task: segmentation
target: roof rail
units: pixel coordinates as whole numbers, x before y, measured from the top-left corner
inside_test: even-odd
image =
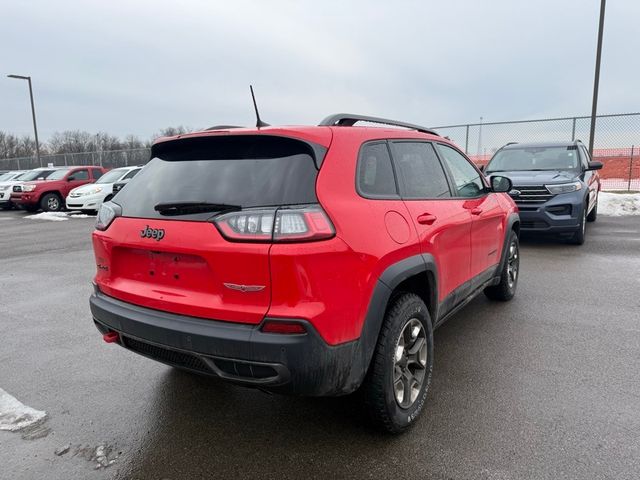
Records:
[[[328,116],[319,123],[319,126],[352,126],[358,122],[366,122],[401,127],[410,129],[425,133],[439,136],[437,132],[432,129],[413,124],[377,117],[373,117],[355,114],[341,113]]]
[[[207,130],[205,131],[218,130],[223,130],[237,128],[243,128],[243,127],[231,125],[215,125],[217,126],[210,127],[204,130]]]

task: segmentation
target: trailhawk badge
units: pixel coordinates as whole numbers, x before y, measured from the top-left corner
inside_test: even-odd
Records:
[[[158,229],[152,228],[147,225],[144,229],[141,230],[140,235],[143,238],[151,238],[159,241],[163,239],[165,235],[165,229]]]

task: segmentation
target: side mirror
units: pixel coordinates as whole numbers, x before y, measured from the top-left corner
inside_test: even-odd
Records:
[[[75,180],[75,177],[73,176],[69,176],[67,179],[67,181],[71,181]]]
[[[603,163],[598,161],[590,161],[592,162],[588,162],[588,166],[587,171],[599,170],[603,168]]]
[[[491,191],[498,193],[506,193],[512,190],[513,186],[512,181],[508,177],[498,176],[491,176],[490,179]]]

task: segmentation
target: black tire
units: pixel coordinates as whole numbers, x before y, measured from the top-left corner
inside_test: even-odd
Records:
[[[596,197],[596,202],[593,208],[589,214],[587,215],[586,219],[588,222],[592,222],[596,221],[597,217],[598,202]]]
[[[411,426],[423,409],[432,375],[433,363],[433,332],[431,319],[426,306],[420,297],[412,293],[402,293],[394,299],[385,316],[374,354],[362,390],[365,404],[372,422],[377,428],[390,433],[399,433]],[[409,405],[401,406],[398,395]],[[415,352],[411,353],[412,348],[416,348]],[[406,393],[410,396],[404,400]],[[400,359],[396,358],[400,353]],[[398,384],[400,388],[396,391]]]
[[[586,207],[585,205],[582,215],[578,230],[574,233],[569,242],[576,245],[581,245],[585,243],[586,226],[587,220],[586,211]]]
[[[500,282],[495,285],[484,288],[484,293],[490,300],[505,301],[510,301],[514,296],[516,291],[519,274],[519,263],[520,259],[519,250],[519,241],[517,233],[512,230],[508,241],[505,261],[500,276]]]
[[[57,212],[63,210],[64,206],[63,202],[61,198],[58,194],[54,193],[48,193],[43,196],[40,201],[40,207],[43,211],[48,212]]]

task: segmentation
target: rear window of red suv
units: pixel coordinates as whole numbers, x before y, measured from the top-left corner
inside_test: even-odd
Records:
[[[155,145],[152,151],[152,159],[129,183],[128,187],[120,191],[114,202],[122,207],[122,216],[140,218],[170,218],[174,220],[206,220],[212,216],[212,212],[193,213],[172,217],[163,216],[155,207],[162,204],[197,202],[232,205],[242,208],[289,205],[300,205],[317,203],[315,184],[317,175],[316,156],[323,153],[324,148],[291,138],[262,135],[232,135],[220,137],[200,137],[176,140]]]

